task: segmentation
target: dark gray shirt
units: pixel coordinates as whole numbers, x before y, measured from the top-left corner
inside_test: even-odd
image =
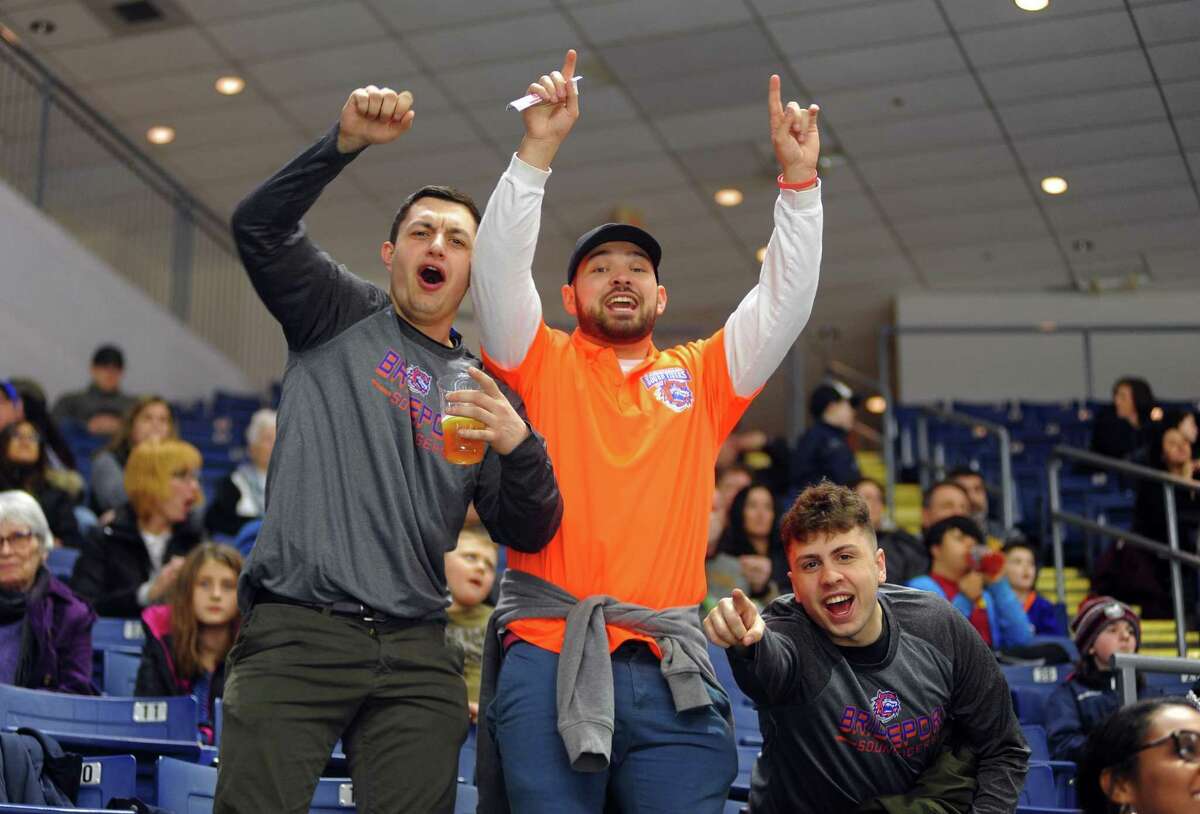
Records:
[[[885,584],[878,593],[888,624],[887,652],[877,664],[851,663],[788,593],[763,611],[768,631],[756,646],[728,651],[738,686],[758,705],[765,744],[752,777],[750,800],[754,812],[813,812],[850,811],[871,798],[910,791],[916,779],[935,759],[952,724],[978,756],[978,783],[972,810],[984,814],[1014,811],[1030,755],[1016,720],[1006,683],[991,652],[965,618],[939,596]]]
[[[481,365],[454,333],[452,348],[430,339],[399,316],[385,291],[358,278],[313,246],[300,219],[326,186],[353,157],[336,152],[336,128],[244,200],[233,217],[234,237],[256,291],[283,328],[289,350],[278,417],[277,437],[268,472],[266,515],[238,589],[244,611],[259,588],[299,600],[324,603],[352,599],[394,617],[443,621],[449,602],[442,555],[453,548],[472,499],[493,540],[523,551],[537,551],[552,539],[561,518],[561,500],[544,444],[534,434],[505,457],[490,449],[481,463],[465,467],[444,461],[435,379],[449,371]],[[523,413],[519,399],[507,390],[510,401]]]

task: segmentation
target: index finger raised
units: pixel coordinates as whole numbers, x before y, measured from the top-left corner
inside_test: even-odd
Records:
[[[784,112],[781,101],[781,81],[778,74],[772,74],[769,80],[768,97],[768,109],[772,130],[776,129],[778,121],[782,117]]]
[[[482,390],[488,395],[494,397],[501,397],[503,395],[494,379],[481,369],[473,367],[467,369],[471,378],[480,383]]]
[[[574,77],[574,73],[577,61],[577,52],[573,49],[568,49],[564,58],[561,70],[563,76],[569,85],[574,83],[570,80]]]

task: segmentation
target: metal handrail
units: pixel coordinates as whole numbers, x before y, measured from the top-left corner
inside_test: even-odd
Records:
[[[917,417],[918,440],[918,466],[923,490],[928,489],[927,474],[932,466],[939,479],[944,476],[945,452],[942,442],[935,443],[931,462],[928,432],[928,421],[931,416],[940,421],[985,430],[987,434],[995,436],[998,440],[1001,471],[1000,480],[1001,512],[1003,525],[1006,530],[1014,527],[1015,511],[1013,488],[1011,440],[1009,430],[1003,425],[948,409],[925,406]]]
[[[1146,656],[1136,654],[1116,653],[1111,656],[1110,664],[1116,676],[1117,689],[1121,699],[1121,706],[1127,706],[1137,701],[1137,690],[1136,675],[1137,671],[1176,674],[1190,676],[1200,674],[1200,660],[1181,658],[1170,658]]]
[[[1181,657],[1186,655],[1181,563],[1200,568],[1200,557],[1180,550],[1174,488],[1179,487],[1200,493],[1200,482],[1188,480],[1162,471],[1066,446],[1055,446],[1046,462],[1049,488],[1050,514],[1057,602],[1066,605],[1063,546],[1063,524],[1068,523],[1091,532],[1115,538],[1152,551],[1169,559],[1173,614],[1175,619],[1177,651]],[[1161,483],[1163,489],[1168,541],[1164,543],[1123,529],[1095,522],[1072,513],[1062,511],[1059,483],[1059,473],[1064,460],[1079,462],[1141,480]]]

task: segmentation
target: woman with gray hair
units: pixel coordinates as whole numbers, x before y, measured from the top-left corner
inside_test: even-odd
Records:
[[[92,664],[91,630],[96,617],[93,610],[45,568],[44,561],[54,542],[46,518],[37,501],[25,491],[11,490],[0,492],[0,683],[77,694],[97,694],[91,680]]]
[[[235,471],[217,482],[214,498],[205,515],[205,528],[212,534],[234,537],[246,523],[262,517],[265,512],[265,496],[266,474],[276,435],[276,410],[263,408],[254,413],[246,430],[247,452],[248,460],[239,465]]]

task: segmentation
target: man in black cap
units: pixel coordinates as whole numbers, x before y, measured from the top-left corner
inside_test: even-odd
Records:
[[[65,422],[84,427],[93,435],[112,435],[118,431],[125,412],[132,406],[134,398],[122,392],[120,386],[124,374],[125,362],[123,353],[117,345],[106,344],[97,348],[92,357],[90,371],[92,382],[85,390],[68,393],[61,396],[53,408],[52,417],[61,424]]]
[[[536,555],[511,554],[493,619],[504,638],[488,637],[499,664],[492,705],[486,671],[481,694],[481,716],[493,726],[480,728],[478,763],[481,812],[603,811],[606,795],[623,811],[721,812],[737,765],[726,695],[716,680],[699,626],[697,603],[705,595],[704,560],[717,454],[722,442],[779,364],[808,319],[817,288],[823,218],[816,169],[818,151],[817,108],[781,104],[779,77],[770,78],[768,98],[770,137],[781,172],[771,237],[757,283],[721,328],[697,341],[659,350],[653,343],[652,327],[667,305],[660,244],[642,228],[607,223],[581,235],[568,261],[561,301],[579,327],[569,334],[546,325],[531,269],[549,164],[579,115],[571,51],[559,70],[529,87],[544,103],[524,110],[525,137],[487,206],[476,243],[472,293],[488,367],[523,397],[531,419],[544,433],[564,499],[564,520],[552,543]],[[485,767],[493,762],[487,735],[494,733],[507,794],[501,796]]]
[[[852,486],[862,477],[846,437],[853,427],[858,399],[843,382],[832,380],[817,386],[810,398],[810,413],[814,420],[813,426],[799,438],[792,460],[792,486],[799,490],[827,479],[837,485]]]

